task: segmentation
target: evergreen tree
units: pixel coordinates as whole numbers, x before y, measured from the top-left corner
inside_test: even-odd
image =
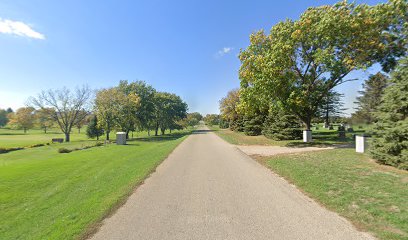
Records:
[[[281,107],[271,107],[269,114],[264,123],[264,127],[262,133],[264,135],[269,138],[276,140],[289,140],[300,139],[302,135],[302,125],[297,118],[297,117],[288,113]]]
[[[0,127],[2,127],[6,125],[9,121],[8,116],[7,118],[8,112],[6,110],[0,109]]]
[[[378,162],[389,165],[395,166],[402,169],[408,170],[408,58],[402,59],[396,69],[392,74],[389,86],[385,90],[381,105],[380,105],[376,114],[378,121],[374,126],[372,146],[370,151],[372,155]]]
[[[326,97],[323,98],[322,103],[322,104],[319,109],[318,114],[318,115],[324,119],[325,126],[329,126],[330,124],[330,118],[340,117],[340,115],[347,109],[343,108],[344,104],[342,100],[344,96],[344,95],[334,91],[335,90],[331,90]]]
[[[253,136],[261,135],[263,126],[264,118],[262,114],[256,114],[258,115],[250,116],[246,116],[244,122],[244,132],[246,135]]]
[[[382,96],[387,85],[387,81],[388,77],[379,72],[374,75],[372,75],[367,79],[363,85],[363,90],[358,92],[360,95],[355,103],[358,105],[357,110],[352,117],[354,120],[358,122],[371,123],[375,121],[374,113],[379,105],[380,105]]]
[[[100,139],[98,138],[104,134],[104,132],[102,128],[98,126],[98,120],[96,115],[92,117],[87,127],[87,129],[86,133],[89,138],[94,138],[96,137],[98,141]]]

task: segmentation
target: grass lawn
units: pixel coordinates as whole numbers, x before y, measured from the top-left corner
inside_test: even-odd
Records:
[[[263,135],[257,136],[248,136],[241,132],[232,131],[228,129],[221,129],[217,126],[207,126],[212,130],[219,136],[229,143],[237,145],[264,145],[287,146],[297,147],[314,146],[329,146],[339,144],[349,144],[353,142],[352,134],[360,134],[364,133],[364,129],[359,129],[352,133],[346,133],[346,139],[342,140],[338,138],[338,134],[337,130],[330,130],[322,128],[319,128],[319,130],[312,130],[313,138],[313,142],[309,143],[305,143],[301,140],[286,140],[278,141],[271,139],[267,138]]]
[[[57,149],[61,147],[71,148],[94,143],[96,141],[77,141],[21,150],[0,155],[0,239],[75,239],[92,230],[96,223],[105,217],[127,197],[137,185],[141,183],[172,150],[185,139],[189,131],[178,131],[172,134],[155,137],[144,137],[130,141],[128,145],[120,146],[114,144],[77,151],[66,154],[57,153]]]
[[[366,155],[355,153],[353,149],[337,149],[325,151],[261,158],[259,160],[274,171],[296,185],[307,194],[328,208],[351,220],[357,227],[371,232],[381,239],[408,239],[408,172],[377,164],[369,159]]]
[[[46,134],[41,130],[34,129],[28,130],[26,134],[24,134],[23,130],[15,130],[0,128],[0,147],[8,148],[15,147],[24,147],[36,144],[42,144],[50,142],[52,138],[65,138],[64,134],[60,131],[56,129],[53,129]],[[71,137],[71,141],[87,140],[85,133],[86,129],[83,127],[81,134],[77,133],[76,129],[72,132]]]

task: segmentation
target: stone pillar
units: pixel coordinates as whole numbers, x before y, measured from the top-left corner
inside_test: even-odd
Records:
[[[310,130],[304,130],[303,133],[303,142],[312,142],[312,131]]]
[[[356,152],[359,153],[363,153],[368,149],[368,145],[367,138],[366,136],[356,136]]]
[[[119,145],[126,145],[126,132],[117,132],[116,135],[116,144]]]

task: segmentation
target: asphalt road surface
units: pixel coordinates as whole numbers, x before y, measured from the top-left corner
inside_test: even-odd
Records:
[[[156,240],[181,239],[302,239],[374,239],[369,234],[358,231],[347,221],[336,214],[323,208],[284,180],[211,132],[206,131],[204,126],[201,130],[190,136],[182,143],[174,151],[141,186],[133,193],[125,204],[112,216],[104,220],[100,229],[91,239],[107,239],[111,240],[142,239]]]

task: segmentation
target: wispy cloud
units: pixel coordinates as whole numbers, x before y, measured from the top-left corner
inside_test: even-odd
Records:
[[[34,30],[28,25],[24,23],[19,21],[15,21],[7,19],[4,19],[0,18],[0,33],[15,35],[32,38],[44,40],[45,36],[42,34]]]
[[[216,57],[221,57],[231,52],[233,49],[232,47],[224,47],[224,48],[220,50],[216,53]]]

